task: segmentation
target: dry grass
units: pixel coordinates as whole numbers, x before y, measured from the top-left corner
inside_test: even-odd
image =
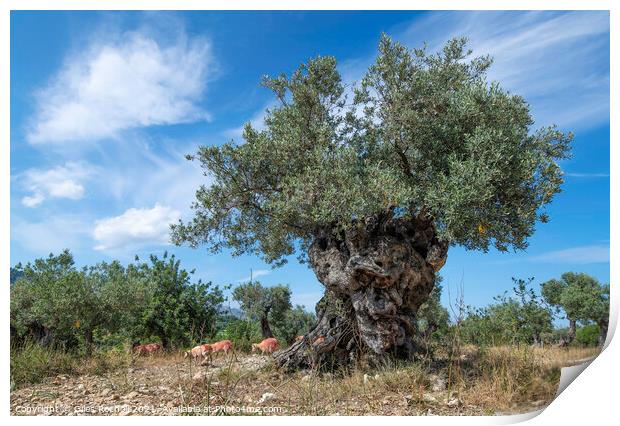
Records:
[[[553,399],[558,386],[561,366],[597,354],[596,349],[569,349],[517,347],[498,347],[484,350],[465,346],[459,356],[452,359],[439,359],[429,363],[422,362],[388,366],[379,370],[366,371],[358,370],[346,375],[305,372],[286,374],[269,367],[259,371],[243,371],[233,362],[199,383],[182,380],[177,385],[187,390],[186,405],[199,404],[212,407],[257,405],[263,393],[275,394],[269,405],[283,408],[283,415],[354,415],[491,414],[498,412],[530,411],[548,403]],[[445,390],[433,390],[432,386],[437,377],[446,379]]]
[[[561,366],[596,355],[597,349],[570,349],[518,347],[497,347],[484,349],[467,346],[452,356],[437,354],[433,360],[396,364],[373,370],[358,370],[344,374],[318,374],[309,371],[287,374],[274,368],[266,357],[239,354],[238,361],[223,357],[217,358],[213,367],[195,366],[177,354],[125,360],[120,368],[113,369],[106,365],[104,382],[122,397],[135,389],[148,398],[148,403],[187,408],[199,407],[202,414],[325,415],[476,415],[531,411],[551,401],[557,389]],[[174,390],[164,395],[152,390],[164,387]],[[257,407],[262,410],[248,412],[238,411],[242,407]],[[82,379],[76,376],[69,386],[78,386]],[[15,398],[28,395],[30,390],[23,389]],[[94,397],[99,391],[94,389],[88,394]],[[89,375],[97,370],[85,367]],[[437,386],[437,382],[443,382],[446,386]]]

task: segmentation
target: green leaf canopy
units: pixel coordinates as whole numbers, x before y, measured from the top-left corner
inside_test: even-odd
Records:
[[[343,83],[334,57],[317,57],[300,66],[291,76],[265,77],[262,84],[272,90],[281,103],[266,112],[264,130],[246,124],[243,134],[245,142],[201,147],[196,156],[212,184],[199,187],[193,207],[195,215],[191,221],[172,225],[174,243],[205,244],[214,251],[231,247],[234,254],[249,253],[262,255],[265,260],[279,265],[288,254],[301,253],[301,259],[319,231],[341,232],[360,223],[369,215],[389,211],[398,216],[431,218],[441,241],[486,251],[491,244],[500,250],[525,248],[538,220],[547,221],[543,209],[561,189],[562,173],[557,161],[568,156],[571,137],[553,127],[532,131],[533,120],[526,100],[503,89],[498,83],[487,81],[486,73],[492,62],[489,57],[471,58],[464,39],[450,40],[439,53],[427,53],[425,49],[410,50],[384,36],[380,40],[378,57],[357,87],[349,88]]]

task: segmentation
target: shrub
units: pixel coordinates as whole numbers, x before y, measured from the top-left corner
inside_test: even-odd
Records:
[[[576,341],[579,345],[584,346],[598,346],[598,339],[600,331],[598,324],[589,324],[591,325],[586,325],[577,329],[576,334]]]
[[[247,352],[251,350],[252,343],[260,342],[262,338],[260,327],[256,322],[245,320],[235,320],[227,325],[225,329],[218,332],[214,339],[221,340],[227,339],[232,341],[236,350]]]

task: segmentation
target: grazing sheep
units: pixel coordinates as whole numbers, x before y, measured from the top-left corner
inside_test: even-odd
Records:
[[[197,346],[196,346],[190,350],[185,352],[184,354],[184,358],[189,358],[187,357],[191,356],[194,362],[198,363],[200,359],[200,362],[202,362],[208,352],[210,356],[211,349],[207,350],[204,346],[210,346],[208,345],[199,345]]]
[[[324,336],[320,336],[313,342],[313,346],[317,346],[325,342],[325,337]]]
[[[224,352],[225,356],[231,350],[233,350],[233,345],[231,341],[229,340],[223,340],[212,344],[213,352],[215,353]]]
[[[161,344],[156,343],[144,344],[139,344],[139,342],[134,342],[132,346],[132,353],[138,356],[148,356],[154,354],[162,348]]]
[[[278,342],[276,338],[268,338],[257,344],[252,344],[252,353],[254,353],[258,350],[261,350],[262,354],[271,354],[277,350],[279,346]]]

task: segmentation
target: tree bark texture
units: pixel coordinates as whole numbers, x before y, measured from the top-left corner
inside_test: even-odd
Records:
[[[316,306],[317,324],[304,338],[286,349],[275,354],[277,364],[288,369],[311,368],[331,369],[363,360],[373,365],[380,364],[390,358],[411,359],[416,351],[416,314],[419,308],[428,298],[435,284],[435,274],[446,262],[448,245],[437,239],[431,220],[397,217],[391,212],[370,217],[345,232],[335,232],[331,228],[319,231],[309,249],[309,261],[318,279],[325,287],[325,295]]]

